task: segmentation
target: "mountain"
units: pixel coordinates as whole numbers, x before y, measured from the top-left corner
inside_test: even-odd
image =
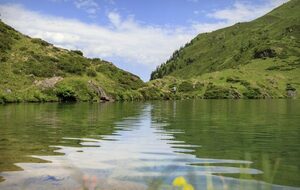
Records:
[[[152,72],[150,85],[166,92],[171,92],[176,89],[175,97],[180,98],[190,98],[194,97],[207,98],[274,98],[297,97],[300,89],[300,13],[300,0],[291,0],[277,8],[264,16],[253,21],[244,23],[238,23],[233,26],[222,29],[209,33],[200,34],[189,43],[175,52],[167,62],[159,66],[156,70]]]
[[[29,37],[20,33],[0,20],[0,103],[15,102],[79,101],[109,101],[167,99],[178,99],[201,98],[209,99],[234,98],[285,98],[290,97],[299,98],[300,82],[300,0],[291,0],[262,17],[248,23],[238,23],[233,26],[212,32],[199,35],[186,45],[175,52],[168,61],[160,66],[152,73],[150,82],[144,83],[139,77],[118,68],[111,63],[97,58],[92,59],[84,57],[82,52],[78,50],[68,50],[57,47],[43,40]]]
[[[111,63],[97,58],[93,59],[86,58],[81,51],[75,50],[71,51],[56,47],[49,43],[40,39],[31,38],[20,33],[11,27],[0,21],[0,103],[11,102],[31,102],[54,101],[95,101],[141,99],[143,98],[138,89],[145,86],[144,82],[138,77],[128,72],[122,70],[118,68]]]

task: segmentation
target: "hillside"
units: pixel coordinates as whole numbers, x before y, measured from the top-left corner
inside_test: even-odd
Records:
[[[51,44],[40,39],[31,38],[27,36],[23,35],[1,21],[0,22],[0,103],[11,102],[32,102],[55,101],[88,101],[113,100],[143,99],[141,95],[137,90],[145,85],[139,77],[118,68],[111,63],[97,58],[91,59],[84,57],[81,51],[76,50],[72,51],[56,47]]]
[[[266,15],[251,22],[243,23],[238,23],[233,26],[209,33],[200,34],[184,47],[176,51],[167,62],[158,67],[151,75],[151,84],[157,88],[170,92],[176,87],[178,98],[188,97],[213,98],[272,98],[299,97],[297,93],[300,89],[300,19],[299,15],[300,9],[300,1],[296,0],[291,0]]]

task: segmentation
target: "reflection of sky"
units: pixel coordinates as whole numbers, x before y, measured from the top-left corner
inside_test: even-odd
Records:
[[[211,179],[217,188],[221,188],[224,181],[230,186],[230,189],[239,189],[240,180],[215,176],[210,174],[240,173],[255,174],[262,173],[254,169],[242,169],[238,167],[218,166],[207,166],[207,164],[235,164],[240,165],[252,163],[247,161],[233,160],[207,159],[196,158],[193,154],[187,154],[193,146],[174,140],[173,134],[162,129],[162,124],[152,121],[151,114],[151,106],[146,106],[139,117],[128,118],[123,121],[116,124],[117,131],[112,135],[103,136],[103,140],[87,139],[81,139],[83,147],[67,147],[61,146],[59,152],[65,153],[65,156],[57,156],[39,157],[53,162],[52,163],[42,164],[19,164],[26,171],[20,172],[8,172],[3,175],[8,180],[0,185],[0,188],[17,189],[20,184],[31,189],[37,189],[44,185],[60,187],[75,186],[82,175],[93,175],[106,180],[117,180],[145,183],[147,181],[159,178],[164,180],[168,185],[176,176],[186,176],[187,180],[191,175],[198,180],[191,182],[196,186],[203,186],[207,180],[207,176],[211,176]],[[248,188],[269,186],[261,182],[253,181],[244,181]],[[272,189],[298,189],[278,186],[272,186]],[[70,137],[65,140],[75,140]],[[190,164],[200,164],[198,166]],[[175,134],[180,131],[174,131]]]

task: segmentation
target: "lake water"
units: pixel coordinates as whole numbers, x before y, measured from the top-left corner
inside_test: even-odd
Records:
[[[300,100],[192,100],[190,101],[170,101],[94,104],[85,103],[71,104],[15,104],[0,106],[0,182],[0,189],[106,189],[126,189],[130,190],[139,189],[172,189],[172,182],[174,178],[182,176],[198,190],[211,190],[260,189],[291,190],[300,188]]]

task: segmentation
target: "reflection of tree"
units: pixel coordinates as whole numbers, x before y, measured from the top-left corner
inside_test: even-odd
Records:
[[[0,107],[0,171],[8,171],[21,170],[13,163],[26,162],[46,162],[39,159],[30,157],[30,155],[54,155],[59,154],[54,152],[55,148],[49,146],[80,146],[80,140],[70,140],[64,139],[65,137],[86,138],[86,137],[101,138],[101,135],[106,135],[114,133],[114,123],[125,117],[133,116],[138,113],[140,105],[131,103],[97,104],[80,103],[76,104],[54,104],[13,104]]]
[[[300,107],[299,103],[284,100],[264,101],[239,101],[229,100],[203,101],[182,101],[176,102],[175,111],[172,102],[157,102],[154,106],[153,113],[153,119],[164,121],[170,124],[164,127],[166,131],[183,131],[183,133],[174,134],[176,140],[185,142],[190,145],[197,145],[202,146],[190,148],[196,151],[191,153],[200,158],[230,159],[237,160],[245,160],[245,155],[250,154],[253,162],[252,168],[256,168],[260,170],[264,170],[264,164],[266,159],[263,159],[263,155],[267,155],[269,164],[274,167],[280,159],[280,164],[274,177],[274,183],[278,184],[299,186],[300,171],[300,154],[297,146],[300,144],[298,123],[300,122],[296,114]],[[264,175],[257,175],[256,177],[271,182]]]

